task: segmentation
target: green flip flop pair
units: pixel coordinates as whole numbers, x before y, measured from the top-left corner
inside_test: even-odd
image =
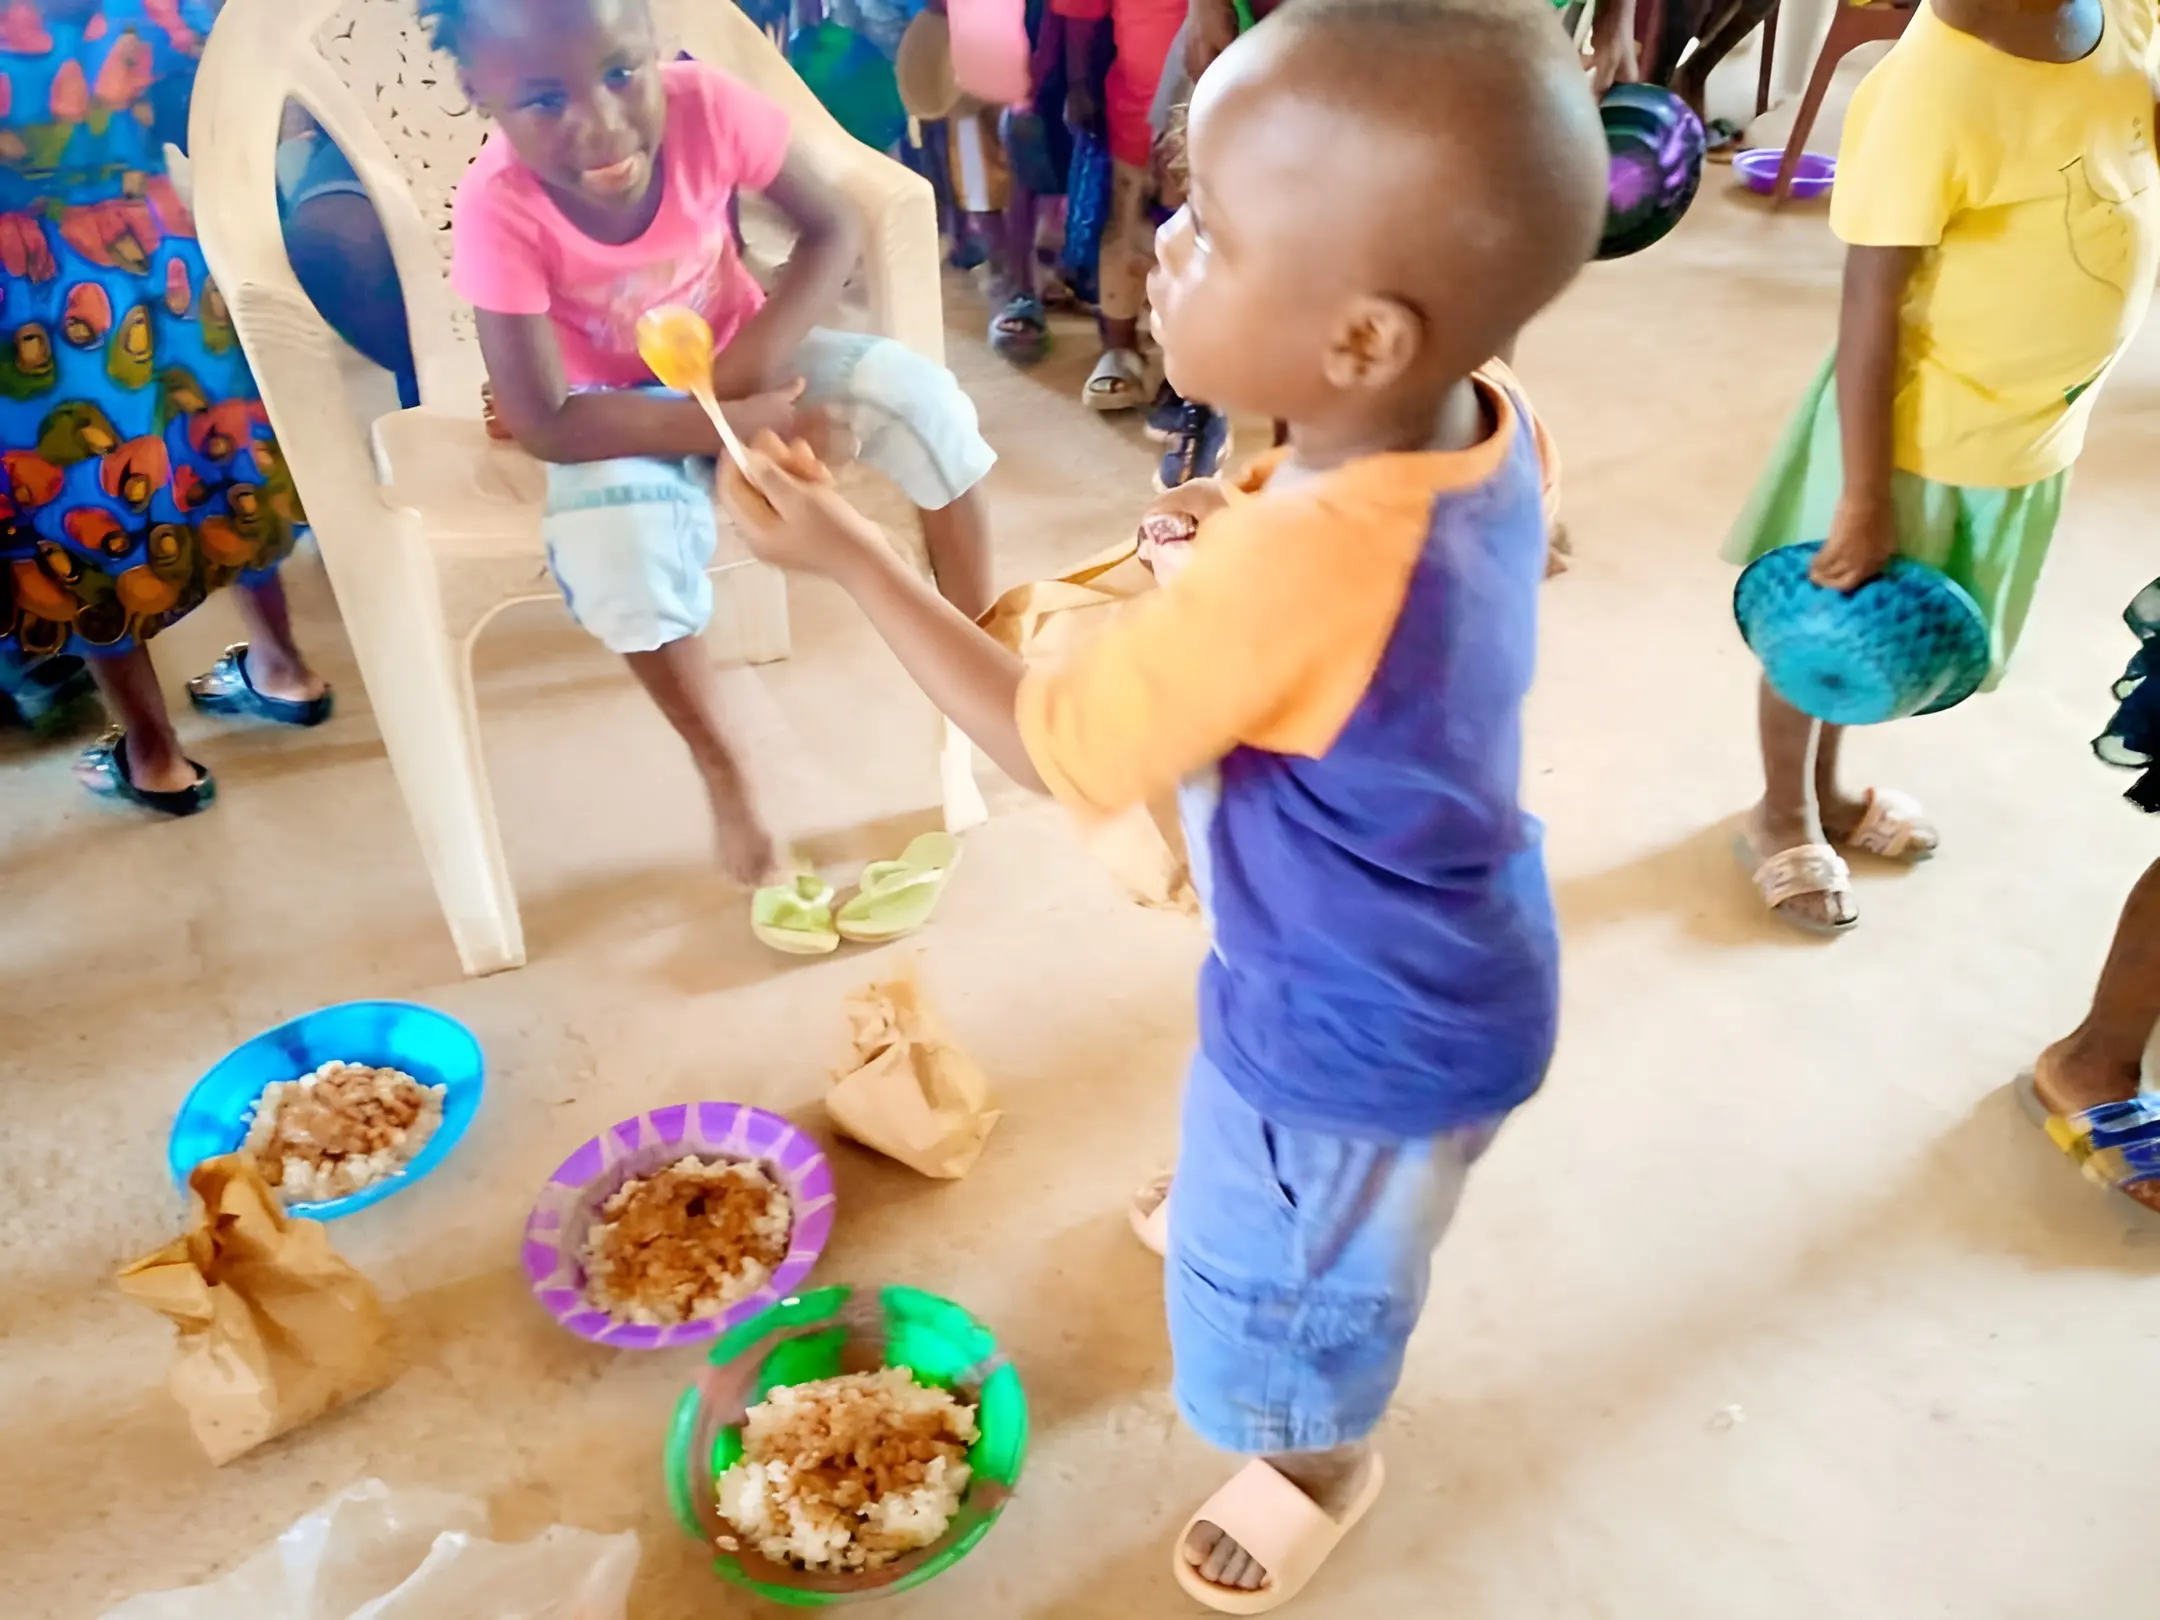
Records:
[[[880,945],[916,932],[927,923],[961,854],[958,841],[949,833],[933,832],[914,838],[898,860],[872,862],[863,870],[856,894],[836,909],[834,889],[815,873],[803,872],[787,883],[759,890],[753,898],[752,931],[761,942],[782,953],[803,956],[829,955],[843,942]]]

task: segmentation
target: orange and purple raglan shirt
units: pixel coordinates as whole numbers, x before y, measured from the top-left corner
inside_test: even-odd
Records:
[[[1030,758],[1056,797],[1084,813],[1107,815],[1180,786],[1192,866],[1215,937],[1201,980],[1202,1052],[1261,1115],[1282,1124],[1385,1139],[1421,1137],[1506,1113],[1538,1088],[1556,1031],[1558,942],[1537,822],[1520,807],[1521,708],[1533,674],[1537,596],[1547,554],[1538,437],[1527,408],[1497,365],[1477,378],[1496,431],[1468,451],[1366,457],[1291,490],[1265,492],[1269,466],[1248,477],[1247,495],[1205,522],[1185,570],[1061,667],[1028,672],[1017,713]]]

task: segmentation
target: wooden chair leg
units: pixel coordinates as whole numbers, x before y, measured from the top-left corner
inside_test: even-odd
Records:
[[[1756,116],[1760,118],[1769,110],[1773,85],[1775,51],[1780,15],[1780,5],[1773,4],[1762,25]]]
[[[1860,41],[1848,26],[1848,7],[1840,5],[1798,110],[1772,193],[1772,209],[1781,209],[1789,199],[1792,183],[1807,141],[1839,62]]]

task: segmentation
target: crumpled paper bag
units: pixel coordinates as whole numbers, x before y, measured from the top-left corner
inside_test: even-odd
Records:
[[[295,1523],[232,1572],[207,1584],[139,1596],[108,1610],[102,1620],[624,1620],[641,1549],[634,1532],[606,1535],[557,1523],[525,1543],[490,1541],[488,1510],[476,1499],[421,1487],[393,1487],[371,1478],[349,1487]]]
[[[1002,1113],[990,1105],[989,1083],[978,1064],[955,1043],[927,1002],[911,963],[898,978],[873,983],[856,992],[846,1003],[854,1055],[836,1074],[825,1100],[828,1114],[839,1132],[930,1177],[956,1180],[975,1165]]]
[[[168,1383],[205,1451],[219,1465],[388,1383],[397,1368],[387,1316],[372,1284],[330,1247],[322,1223],[288,1217],[250,1159],[234,1154],[205,1161],[190,1174],[190,1228],[184,1236],[121,1269],[116,1280],[123,1293],[170,1318],[179,1329],[178,1354]]]
[[[1065,655],[1102,629],[1126,603],[1154,588],[1154,577],[1139,559],[1136,537],[1103,552],[1058,578],[1019,586],[1001,596],[980,622],[989,635],[1026,660],[1047,662]],[[1083,825],[1081,837],[1092,855],[1113,874],[1132,899],[1145,906],[1197,916],[1200,908],[1192,884],[1183,833],[1173,798]]]

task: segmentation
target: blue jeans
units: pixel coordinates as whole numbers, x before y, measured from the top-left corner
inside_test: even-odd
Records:
[[[1195,1055],[1186,1085],[1180,1154],[1170,1208],[1167,1301],[1176,1399],[1198,1435],[1224,1450],[1250,1455],[1326,1450],[1362,1439],[1376,1427],[1400,1379],[1405,1346],[1426,1301],[1432,1253],[1454,1214],[1471,1167],[1502,1123],[1498,1118],[1425,1139],[1387,1142],[1277,1125],[1255,1112],[1204,1055]]]

